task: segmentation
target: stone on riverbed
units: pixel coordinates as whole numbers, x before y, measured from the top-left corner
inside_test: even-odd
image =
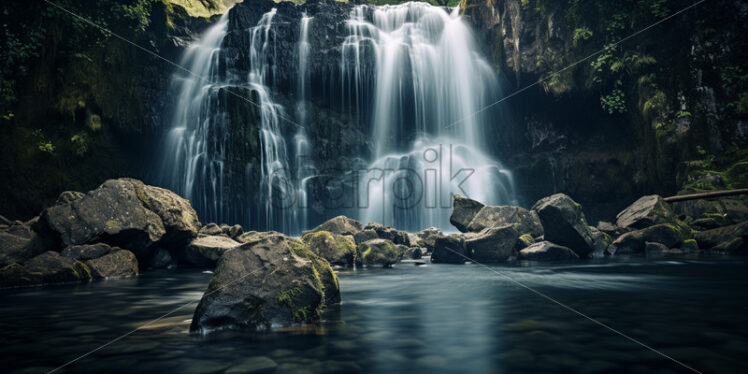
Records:
[[[484,204],[460,195],[454,195],[452,213],[450,217],[450,223],[462,232],[468,232],[468,226],[473,219],[484,206]]]
[[[244,328],[266,330],[272,327],[318,321],[325,309],[340,301],[340,296],[337,278],[328,262],[313,253],[303,241],[274,232],[259,233],[239,247],[227,250],[219,260],[209,285],[194,314],[191,327],[192,332],[206,332],[217,329],[234,328]]]
[[[487,228],[476,234],[466,234],[464,243],[466,256],[479,263],[494,263],[507,261],[513,255],[519,236],[518,232],[513,224],[504,226]]]
[[[67,257],[62,257],[59,253],[52,251],[47,251],[33,258],[23,265],[31,273],[37,273],[41,274],[42,283],[69,282],[74,281],[87,280],[91,278],[91,272],[88,266],[81,262]]]
[[[598,231],[593,232],[587,224],[581,205],[576,202],[567,195],[559,193],[544,198],[538,201],[531,209],[537,213],[544,228],[544,239],[557,244],[571,248],[575,253],[581,257],[588,257],[595,249],[595,235]]]
[[[358,258],[356,244],[352,236],[348,235],[343,235],[333,234],[327,231],[317,231],[315,232],[307,232],[302,236],[302,240],[308,245],[310,250],[319,256],[327,260],[331,265],[346,266],[352,266],[362,261]]]
[[[426,248],[426,251],[430,253],[434,251],[435,243],[436,239],[440,237],[444,237],[444,235],[440,229],[433,227],[431,227],[420,231],[416,234],[417,238],[416,243],[411,243],[411,245],[417,245],[421,247]]]
[[[357,220],[343,216],[337,216],[323,223],[311,230],[309,230],[310,232],[327,231],[334,234],[343,235],[354,235],[362,230],[362,224]]]
[[[452,234],[448,236],[438,237],[435,241],[435,247],[430,260],[434,263],[445,263],[462,264],[466,261],[464,237],[458,234]]]
[[[668,203],[664,201],[662,197],[658,195],[648,195],[640,198],[617,215],[617,226],[623,229],[642,229],[656,224],[669,223],[673,222],[676,218]]]
[[[543,241],[531,245],[519,252],[519,258],[525,260],[544,261],[567,260],[580,258],[577,254],[569,248],[547,241]]]
[[[126,277],[138,275],[138,262],[134,254],[127,250],[114,248],[111,252],[100,257],[85,261],[85,264],[89,267],[92,278],[97,279],[115,277]]]
[[[376,232],[378,238],[387,240],[395,244],[400,244],[408,246],[411,245],[409,237],[407,232],[398,230],[392,227],[386,226],[376,223],[371,222],[363,229],[368,230],[372,230]]]
[[[505,226],[506,225],[513,225],[520,235],[529,234],[535,237],[540,236],[544,234],[544,229],[539,218],[537,213],[520,207],[512,206],[486,206],[478,212],[468,226],[468,231],[473,232],[479,232],[485,228]]]
[[[404,254],[405,246],[399,245],[385,239],[373,239],[360,244],[358,248],[361,258],[363,264],[369,266],[378,266],[389,267],[401,260]]]

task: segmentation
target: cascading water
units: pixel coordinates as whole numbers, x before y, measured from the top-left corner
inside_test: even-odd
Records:
[[[307,109],[309,97],[308,89],[310,77],[308,69],[310,49],[309,36],[309,28],[312,18],[304,14],[301,19],[299,34],[299,40],[297,48],[298,69],[297,73],[298,85],[297,117],[300,127],[294,137],[296,161],[296,175],[299,187],[298,192],[298,207],[300,214],[299,220],[304,223],[308,222],[307,211],[308,207],[307,194],[307,186],[308,182],[315,174],[315,169],[312,161],[311,148],[305,129],[307,125]]]
[[[297,200],[302,193],[297,189],[298,182],[290,171],[292,154],[289,150],[282,132],[281,122],[286,117],[282,106],[274,102],[269,87],[269,77],[274,76],[276,47],[273,36],[272,22],[277,10],[273,9],[262,17],[256,26],[249,29],[249,70],[246,75],[221,73],[226,62],[221,55],[221,46],[227,31],[228,13],[224,14],[218,23],[206,32],[200,42],[191,45],[182,62],[193,74],[186,77],[177,75],[174,79],[179,98],[168,137],[163,165],[164,184],[190,200],[204,221],[241,223],[247,227],[265,230],[278,230],[291,234],[298,234],[304,226],[302,209]],[[227,93],[241,97],[243,93],[236,88],[243,88],[252,93],[251,98],[242,98],[246,103],[258,107],[260,123],[257,136],[259,141],[259,184],[254,187],[258,195],[255,204],[238,204],[224,193],[229,187],[225,165],[229,156],[225,147],[232,142],[228,121],[230,109],[220,103]],[[247,161],[241,177],[242,183],[234,181],[231,185],[246,186],[258,183],[250,176],[253,165]],[[295,152],[310,152],[306,136],[302,130],[296,137]],[[241,126],[246,128],[252,125],[248,123]]]
[[[401,5],[376,7],[361,5],[354,8],[348,21],[349,34],[342,45],[341,76],[344,94],[348,90],[351,102],[360,117],[365,106],[370,105],[375,158],[367,172],[359,176],[359,206],[361,220],[379,222],[408,230],[417,230],[431,225],[450,231],[451,195],[460,193],[489,204],[516,204],[511,173],[484,153],[483,137],[489,135],[483,125],[487,123],[486,113],[479,112],[498,91],[497,80],[491,68],[476,51],[470,30],[460,19],[455,8],[452,12],[423,3],[407,3]],[[368,92],[374,92],[371,103],[366,102]],[[367,64],[367,58],[374,58],[374,67]]]

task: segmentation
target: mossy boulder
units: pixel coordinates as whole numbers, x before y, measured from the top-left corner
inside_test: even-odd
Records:
[[[454,195],[453,202],[453,209],[450,218],[450,223],[462,232],[468,232],[468,226],[475,216],[484,206],[484,204],[461,195]]]
[[[504,262],[510,259],[513,255],[519,236],[518,232],[514,225],[505,225],[497,227],[489,227],[484,229],[478,233],[465,234],[464,247],[465,245],[465,254],[471,259],[479,263],[493,263]]]
[[[276,232],[259,233],[239,247],[227,250],[219,260],[211,280],[194,314],[190,331],[205,333],[215,329],[246,328],[254,330],[267,330],[272,327],[314,322],[318,321],[325,310],[340,301],[339,285],[335,274],[327,261],[313,253],[303,241],[285,236]]]
[[[659,243],[669,248],[677,248],[681,246],[685,240],[692,238],[689,230],[674,224],[659,224],[643,229],[629,232],[622,235],[610,244],[606,250],[607,254],[632,254],[641,253],[645,251],[646,242]]]
[[[82,262],[62,256],[58,253],[53,251],[47,251],[29,260],[23,266],[31,273],[36,273],[41,274],[41,279],[43,283],[71,282],[91,279],[92,275],[89,267]]]
[[[542,242],[535,243],[520,251],[519,252],[518,258],[523,260],[542,261],[553,261],[578,259],[579,257],[574,251],[567,247],[563,246],[547,241],[540,241]]]
[[[0,229],[0,260],[6,264],[25,261],[36,255],[40,254],[53,247],[52,243],[33,230],[30,225],[19,221],[15,221]],[[0,263],[0,266],[5,264]]]
[[[309,231],[311,232],[324,231],[340,235],[354,235],[362,230],[362,224],[357,220],[343,216],[337,216],[323,223]]]
[[[694,233],[694,237],[698,243],[699,247],[703,249],[710,249],[727,242],[733,241],[736,238],[748,238],[748,221],[737,224],[718,228]]]
[[[378,266],[389,267],[401,260],[404,254],[404,246],[399,245],[385,239],[374,239],[365,242],[358,245],[358,249],[361,259],[363,265],[372,266]]]
[[[66,247],[61,253],[62,256],[81,261],[85,261],[101,257],[111,252],[113,248],[106,244],[102,243],[95,243],[97,244],[83,245],[77,245]]]
[[[325,259],[332,265],[345,266],[353,266],[357,263],[361,262],[357,255],[356,243],[352,236],[348,235],[339,235],[324,231],[318,231],[316,232],[307,232],[302,236],[301,240],[308,245],[309,249],[317,255]]]
[[[217,235],[215,236],[202,236],[194,239],[177,254],[180,262],[189,266],[201,268],[214,268],[218,260],[227,250],[238,247],[242,244],[224,235]]]
[[[544,230],[544,239],[562,246],[570,247],[575,253],[581,257],[588,257],[595,249],[595,242],[598,231],[588,226],[581,205],[566,195],[559,193],[544,198],[538,201],[531,209],[537,213]]]
[[[657,224],[674,222],[676,218],[669,204],[663,200],[661,196],[657,195],[649,195],[642,197],[626,208],[617,215],[617,226],[623,229],[633,229],[631,230],[642,229]]]
[[[420,231],[416,233],[417,239],[414,243],[411,239],[411,245],[416,245],[420,247],[425,248],[428,253],[433,252],[435,245],[436,239],[440,237],[444,237],[444,235],[440,229],[433,227],[431,227]]]
[[[357,244],[358,244],[371,240],[379,238],[378,233],[374,230],[369,229],[365,229],[358,232],[354,235],[354,239],[356,243]]]
[[[465,241],[463,235],[454,234],[436,238],[433,252],[430,260],[434,263],[443,263],[462,264],[469,259],[465,253]]]
[[[512,206],[485,206],[478,212],[468,225],[467,230],[470,232],[479,232],[487,228],[509,225],[513,225],[520,234],[529,234],[535,237],[544,235],[544,230],[537,213],[520,207]]]
[[[395,229],[395,228],[371,222],[364,227],[364,230],[372,230],[376,233],[378,238],[387,240],[392,242],[392,243],[405,245],[406,246],[411,246],[410,239],[407,232]]]
[[[136,256],[130,251],[118,248],[114,248],[111,252],[100,257],[85,261],[85,264],[90,270],[91,277],[95,279],[128,277],[138,275],[138,262]]]

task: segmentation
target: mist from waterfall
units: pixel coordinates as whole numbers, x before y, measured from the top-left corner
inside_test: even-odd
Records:
[[[452,194],[463,194],[488,204],[517,204],[511,173],[485,153],[484,139],[488,135],[489,112],[478,112],[499,92],[496,74],[478,52],[470,30],[461,20],[456,9],[450,11],[424,3],[406,3],[401,5],[381,6],[358,5],[351,13],[348,22],[348,35],[342,47],[341,72],[344,96],[359,117],[369,115],[360,108],[371,107],[372,138],[374,145],[374,159],[365,173],[359,176],[359,216],[364,222],[374,221],[408,230],[417,230],[431,226],[453,231],[449,221]],[[374,68],[369,66],[368,59],[374,59]]]

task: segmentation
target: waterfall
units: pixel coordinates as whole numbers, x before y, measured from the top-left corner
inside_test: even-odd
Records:
[[[311,153],[312,151],[306,131],[307,123],[307,109],[309,97],[308,87],[310,78],[308,69],[310,52],[309,33],[309,26],[313,19],[304,13],[301,19],[299,33],[299,41],[297,47],[298,68],[297,69],[298,91],[297,114],[298,124],[300,125],[294,138],[296,159],[295,168],[297,174],[298,196],[298,203],[299,219],[305,226],[308,221],[308,216],[307,212],[308,206],[308,195],[307,186],[309,181],[316,173]]]
[[[484,138],[490,135],[484,125],[488,124],[490,112],[478,112],[499,93],[496,75],[477,51],[471,32],[458,16],[456,8],[450,11],[423,3],[406,3],[400,5],[375,7],[367,5],[355,6],[347,22],[348,34],[342,46],[341,73],[344,96],[358,116],[371,116],[374,158],[367,171],[359,175],[359,215],[362,220],[379,222],[415,231],[432,225],[450,231],[451,195],[460,193],[489,204],[516,204],[511,173],[485,153]]]
[[[293,154],[309,153],[308,139],[301,128],[295,139],[295,148],[289,150],[283,132],[283,126],[296,124],[288,119],[282,105],[275,102],[270,89],[270,78],[275,75],[276,47],[272,24],[276,12],[275,8],[262,16],[256,26],[246,30],[249,37],[248,53],[249,67],[247,74],[226,73],[226,60],[221,53],[221,46],[227,33],[228,13],[224,14],[219,21],[204,34],[200,41],[191,45],[181,63],[194,73],[186,76],[178,74],[173,78],[178,100],[166,143],[162,170],[163,184],[191,201],[203,220],[221,223],[240,223],[249,228],[265,230],[277,230],[290,234],[298,234],[305,226],[303,211],[298,199],[305,199],[305,193],[297,188],[299,181],[291,170]],[[248,160],[232,174],[226,164],[232,159],[230,152],[241,152],[227,148],[232,142],[232,128],[246,133],[253,123],[230,124],[230,111],[235,110],[226,99],[227,94],[239,98],[239,104],[253,106],[259,117],[257,137],[259,144],[259,161],[257,166]],[[259,178],[254,178],[252,173],[255,167],[259,167]],[[237,197],[245,198],[241,204],[237,204]],[[252,191],[256,191],[256,199],[251,198]],[[243,139],[248,144],[254,139]]]

